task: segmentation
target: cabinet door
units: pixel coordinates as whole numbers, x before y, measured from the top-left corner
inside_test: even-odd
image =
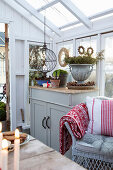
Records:
[[[31,107],[31,135],[33,136],[37,139],[41,141],[45,144],[47,144],[47,136],[46,121],[46,104],[47,103],[36,100],[32,100],[31,105],[32,109]]]
[[[54,149],[58,151],[59,151],[59,122],[62,116],[69,112],[69,111],[71,108],[59,106],[60,105],[48,104],[47,111],[48,111],[47,114],[49,115],[50,119],[49,118],[47,123],[49,127],[50,125],[50,128],[48,128],[48,145]],[[69,159],[71,156],[71,152],[69,152],[68,155]]]

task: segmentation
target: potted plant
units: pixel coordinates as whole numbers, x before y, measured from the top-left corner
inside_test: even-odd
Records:
[[[6,129],[6,104],[4,102],[0,102],[0,120],[2,123],[2,130],[5,131]]]
[[[93,70],[93,67],[97,60],[97,59],[92,57],[93,52],[93,48],[91,47],[87,48],[87,50],[86,52],[83,46],[80,46],[78,49],[78,51],[80,55],[76,57],[73,57],[65,58],[65,62],[68,64],[69,64],[70,69],[72,76],[77,82],[79,84],[84,84],[84,81],[87,80]]]
[[[54,78],[56,75],[59,77],[60,82],[59,86],[61,87],[65,87],[67,82],[68,72],[64,70],[61,69],[57,69],[59,70],[55,70],[53,73]]]

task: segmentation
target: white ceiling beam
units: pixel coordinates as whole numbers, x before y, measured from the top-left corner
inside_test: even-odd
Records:
[[[31,14],[28,15],[28,12],[27,12],[13,0],[7,1],[9,0],[3,0],[3,1],[17,12],[22,16],[28,21],[38,28],[40,30],[44,32],[44,29],[41,27],[40,27],[39,23],[35,23],[37,22],[33,20],[35,19],[31,18]],[[50,37],[51,37],[51,36],[50,32],[46,32],[46,35]]]
[[[69,11],[81,22],[88,28],[90,29],[92,27],[92,23],[91,22],[87,17],[87,16],[84,15],[78,8],[79,7],[76,7],[74,3],[70,0],[60,0],[60,3]]]
[[[16,2],[25,9],[31,14],[35,17],[42,23],[44,23],[44,16],[42,14],[38,13],[36,9],[31,6],[27,1],[23,0],[15,0],[15,2]],[[53,24],[48,20],[46,18],[46,26],[54,32],[59,36],[61,36],[61,33],[59,29]]]
[[[113,8],[106,10],[98,13],[94,15],[88,17],[90,20],[98,18],[106,15],[111,14],[113,13]],[[68,27],[74,26],[74,25],[82,23],[79,21],[74,21],[76,22],[72,22],[68,24],[64,25],[58,28],[60,29],[64,29]]]
[[[58,0],[54,0],[49,3],[45,5],[38,9],[37,8],[37,12],[40,12],[47,9],[48,8],[58,3],[60,1]]]

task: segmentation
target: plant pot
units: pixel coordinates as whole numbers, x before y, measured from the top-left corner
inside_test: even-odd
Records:
[[[41,86],[43,86],[43,83],[48,83],[46,82],[50,83],[50,80],[36,80],[38,85]]]
[[[52,88],[59,88],[60,80],[50,80]]]
[[[77,82],[79,84],[83,84],[85,80],[87,80],[91,74],[91,73],[93,70],[93,65],[91,64],[70,64],[70,69],[72,76]]]
[[[59,76],[60,84],[59,86],[62,87],[66,87],[67,80],[68,74],[62,74]]]

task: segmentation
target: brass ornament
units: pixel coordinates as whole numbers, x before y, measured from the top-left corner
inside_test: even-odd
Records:
[[[67,57],[65,58],[69,58],[69,50],[65,48],[61,48],[60,52],[59,50],[58,59],[59,63],[61,67],[64,67],[68,64],[64,61],[62,61],[62,56],[64,52],[65,56],[64,58]]]

